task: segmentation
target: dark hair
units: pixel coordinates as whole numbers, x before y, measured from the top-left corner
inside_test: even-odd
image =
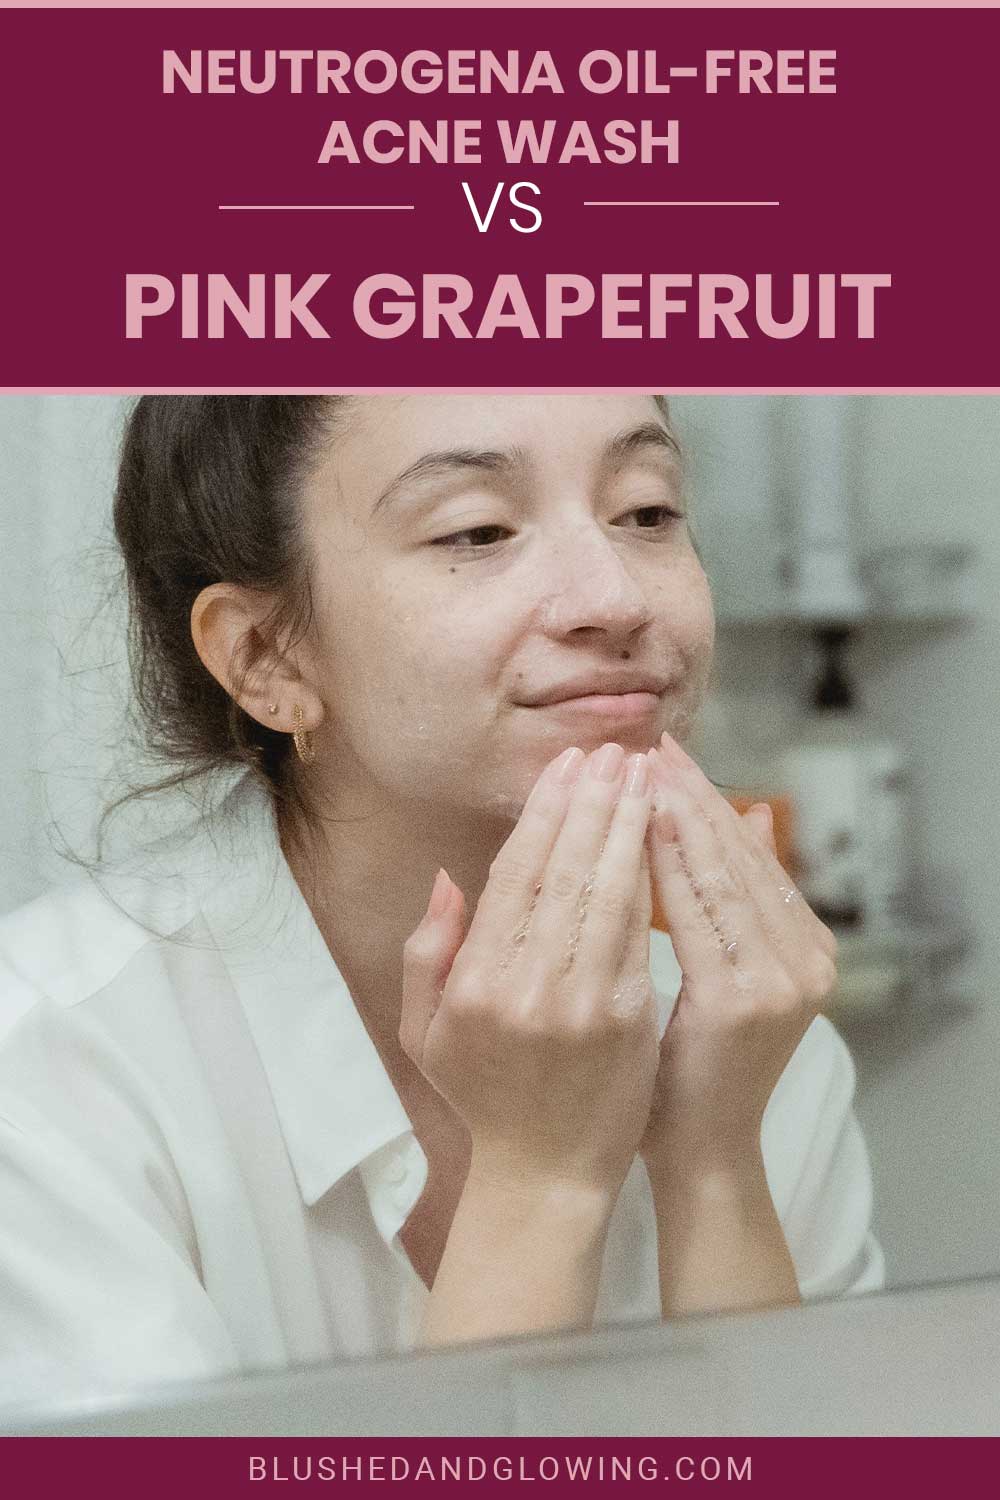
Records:
[[[273,592],[279,602],[262,633],[246,640],[234,668],[234,685],[245,679],[277,634],[303,632],[311,616],[309,576],[297,501],[300,486],[330,431],[341,397],[142,396],[133,407],[123,436],[114,505],[114,530],[125,564],[129,609],[129,661],[136,701],[152,751],[180,769],[152,785],[132,791],[112,806],[139,795],[180,785],[207,772],[241,764],[256,772],[279,797],[291,791],[285,769],[292,739],[257,722],[219,683],[199,660],[192,638],[189,615],[198,593],[208,585],[223,580],[255,590]]]

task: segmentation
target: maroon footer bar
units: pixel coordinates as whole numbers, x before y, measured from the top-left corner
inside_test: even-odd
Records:
[[[675,1491],[798,1497],[927,1496],[994,1492],[996,1451],[994,1438],[925,1438],[567,1439],[383,1438],[289,1439],[263,1438],[12,1438],[0,1440],[4,1490],[7,1497],[71,1495],[88,1488],[104,1496],[176,1497],[195,1484],[214,1497],[260,1494],[275,1484],[358,1489],[384,1485],[465,1496],[509,1492],[513,1486],[536,1485],[535,1494],[560,1494],[607,1486],[623,1493],[669,1484]]]

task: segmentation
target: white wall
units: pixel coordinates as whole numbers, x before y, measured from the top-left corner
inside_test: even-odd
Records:
[[[856,398],[858,446],[852,523],[863,542],[941,537],[973,540],[980,551],[980,616],[973,629],[937,636],[869,634],[855,654],[868,715],[913,749],[919,853],[933,892],[967,912],[978,948],[955,977],[955,994],[969,998],[970,1010],[943,1006],[849,1033],[861,1076],[860,1112],[871,1144],[877,1182],[879,1226],[894,1282],[994,1272],[1000,1267],[1000,942],[994,864],[1000,844],[1000,797],[993,749],[999,700],[995,668],[1000,640],[1000,402],[990,398]],[[68,841],[86,849],[86,829],[106,790],[102,778],[121,748],[125,680],[121,606],[98,612],[100,589],[107,584],[110,498],[122,402],[93,396],[0,399],[0,535],[3,573],[2,710],[0,910],[73,873],[49,848],[52,814]],[[696,495],[705,546],[720,589],[753,604],[772,583],[783,534],[774,520],[776,492],[794,505],[794,467],[774,459],[789,453],[796,398],[675,398],[675,414],[694,449]],[[713,712],[706,714],[707,752],[716,776],[739,779],[794,730],[807,665],[794,632],[720,637],[718,678],[735,743],[712,742]]]
[[[41,679],[41,618],[37,607],[39,580],[38,564],[43,550],[44,525],[40,494],[39,467],[41,406],[35,398],[6,397],[0,400],[0,548],[3,576],[0,599],[3,705],[0,714],[0,806],[3,810],[0,837],[0,909],[6,909],[38,889],[36,841],[41,818],[41,786],[32,768],[36,765],[41,723],[51,696]]]
[[[894,1283],[996,1272],[1000,1263],[1000,931],[995,867],[1000,846],[1000,780],[995,749],[1000,711],[997,663],[1000,644],[1000,401],[989,397],[852,398],[858,447],[850,519],[860,547],[921,540],[973,542],[977,550],[978,617],[970,627],[927,632],[915,626],[866,628],[852,653],[866,720],[910,749],[914,774],[914,852],[931,909],[964,914],[975,945],[935,1007],[844,1026],[859,1068],[859,1109],[873,1155],[880,1230]],[[703,398],[675,398],[674,415],[693,446],[695,516],[702,519],[710,567],[729,598],[752,601],[773,585],[788,510],[775,500],[796,466],[768,456],[766,435],[785,414],[793,431],[796,402],[823,398]],[[715,702],[705,717],[701,753],[720,779],[766,778],[768,756],[793,735],[811,660],[796,631],[752,631],[720,635]],[[760,443],[740,460],[733,436]],[[753,469],[773,470],[773,485],[762,487]],[[747,412],[735,423],[729,414],[744,403]]]
[[[904,635],[879,649],[872,639],[858,661],[869,685],[868,711],[873,722],[894,728],[913,748],[923,858],[933,901],[964,907],[975,935],[976,949],[956,975],[956,991],[974,1006],[967,1016],[958,1011],[912,1018],[895,1057],[869,1043],[862,1057],[871,1085],[862,1110],[874,1143],[885,1230],[895,1243],[895,1273],[900,1280],[995,1272],[1000,1264],[1000,914],[996,868],[1000,844],[1000,780],[996,749],[1000,716],[1000,403],[995,398],[947,397],[919,401],[886,397],[871,401],[868,415],[873,439],[865,454],[867,512],[871,534],[879,539],[968,539],[978,548],[978,617],[971,629],[933,635],[915,646]]]
[[[116,448],[124,403],[114,398],[58,396],[0,398],[0,522],[4,599],[0,663],[8,694],[1,714],[3,753],[0,763],[0,796],[6,812],[0,842],[0,909],[5,910],[39,893],[49,881],[70,878],[78,872],[55,852],[64,844],[89,854],[87,833],[106,790],[102,783],[121,744],[126,688],[122,598],[113,587],[118,565],[112,546],[110,511]]]

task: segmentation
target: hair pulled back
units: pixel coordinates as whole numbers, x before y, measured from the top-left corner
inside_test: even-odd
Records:
[[[264,632],[247,639],[235,668],[234,688],[243,680],[278,633],[299,633],[308,626],[311,610],[308,572],[298,502],[301,485],[329,433],[337,404],[346,398],[247,396],[142,396],[132,409],[122,443],[114,505],[114,530],[124,560],[129,606],[128,656],[136,702],[152,752],[181,769],[144,791],[164,790],[210,771],[245,765],[264,778],[275,795],[287,795],[289,736],[270,729],[248,715],[203,665],[193,645],[190,620],[193,603],[202,589],[221,580],[273,594],[278,601]]]

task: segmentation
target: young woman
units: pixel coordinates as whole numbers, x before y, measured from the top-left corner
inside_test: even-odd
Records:
[[[129,578],[135,687],[155,741],[186,777],[237,765],[247,772],[195,828],[17,912],[0,924],[6,1039],[0,1049],[0,1364],[10,1395],[71,1384],[111,1386],[609,1321],[768,1305],[879,1285],[867,1152],[852,1112],[853,1066],[820,1009],[835,982],[835,943],[777,862],[765,807],[739,817],[682,749],[707,686],[713,650],[712,601],[687,520],[681,462],[664,403],[650,396],[412,396],[390,397],[145,397],[134,407],[123,446],[114,519]],[[653,898],[667,916],[671,936],[650,929]]]

